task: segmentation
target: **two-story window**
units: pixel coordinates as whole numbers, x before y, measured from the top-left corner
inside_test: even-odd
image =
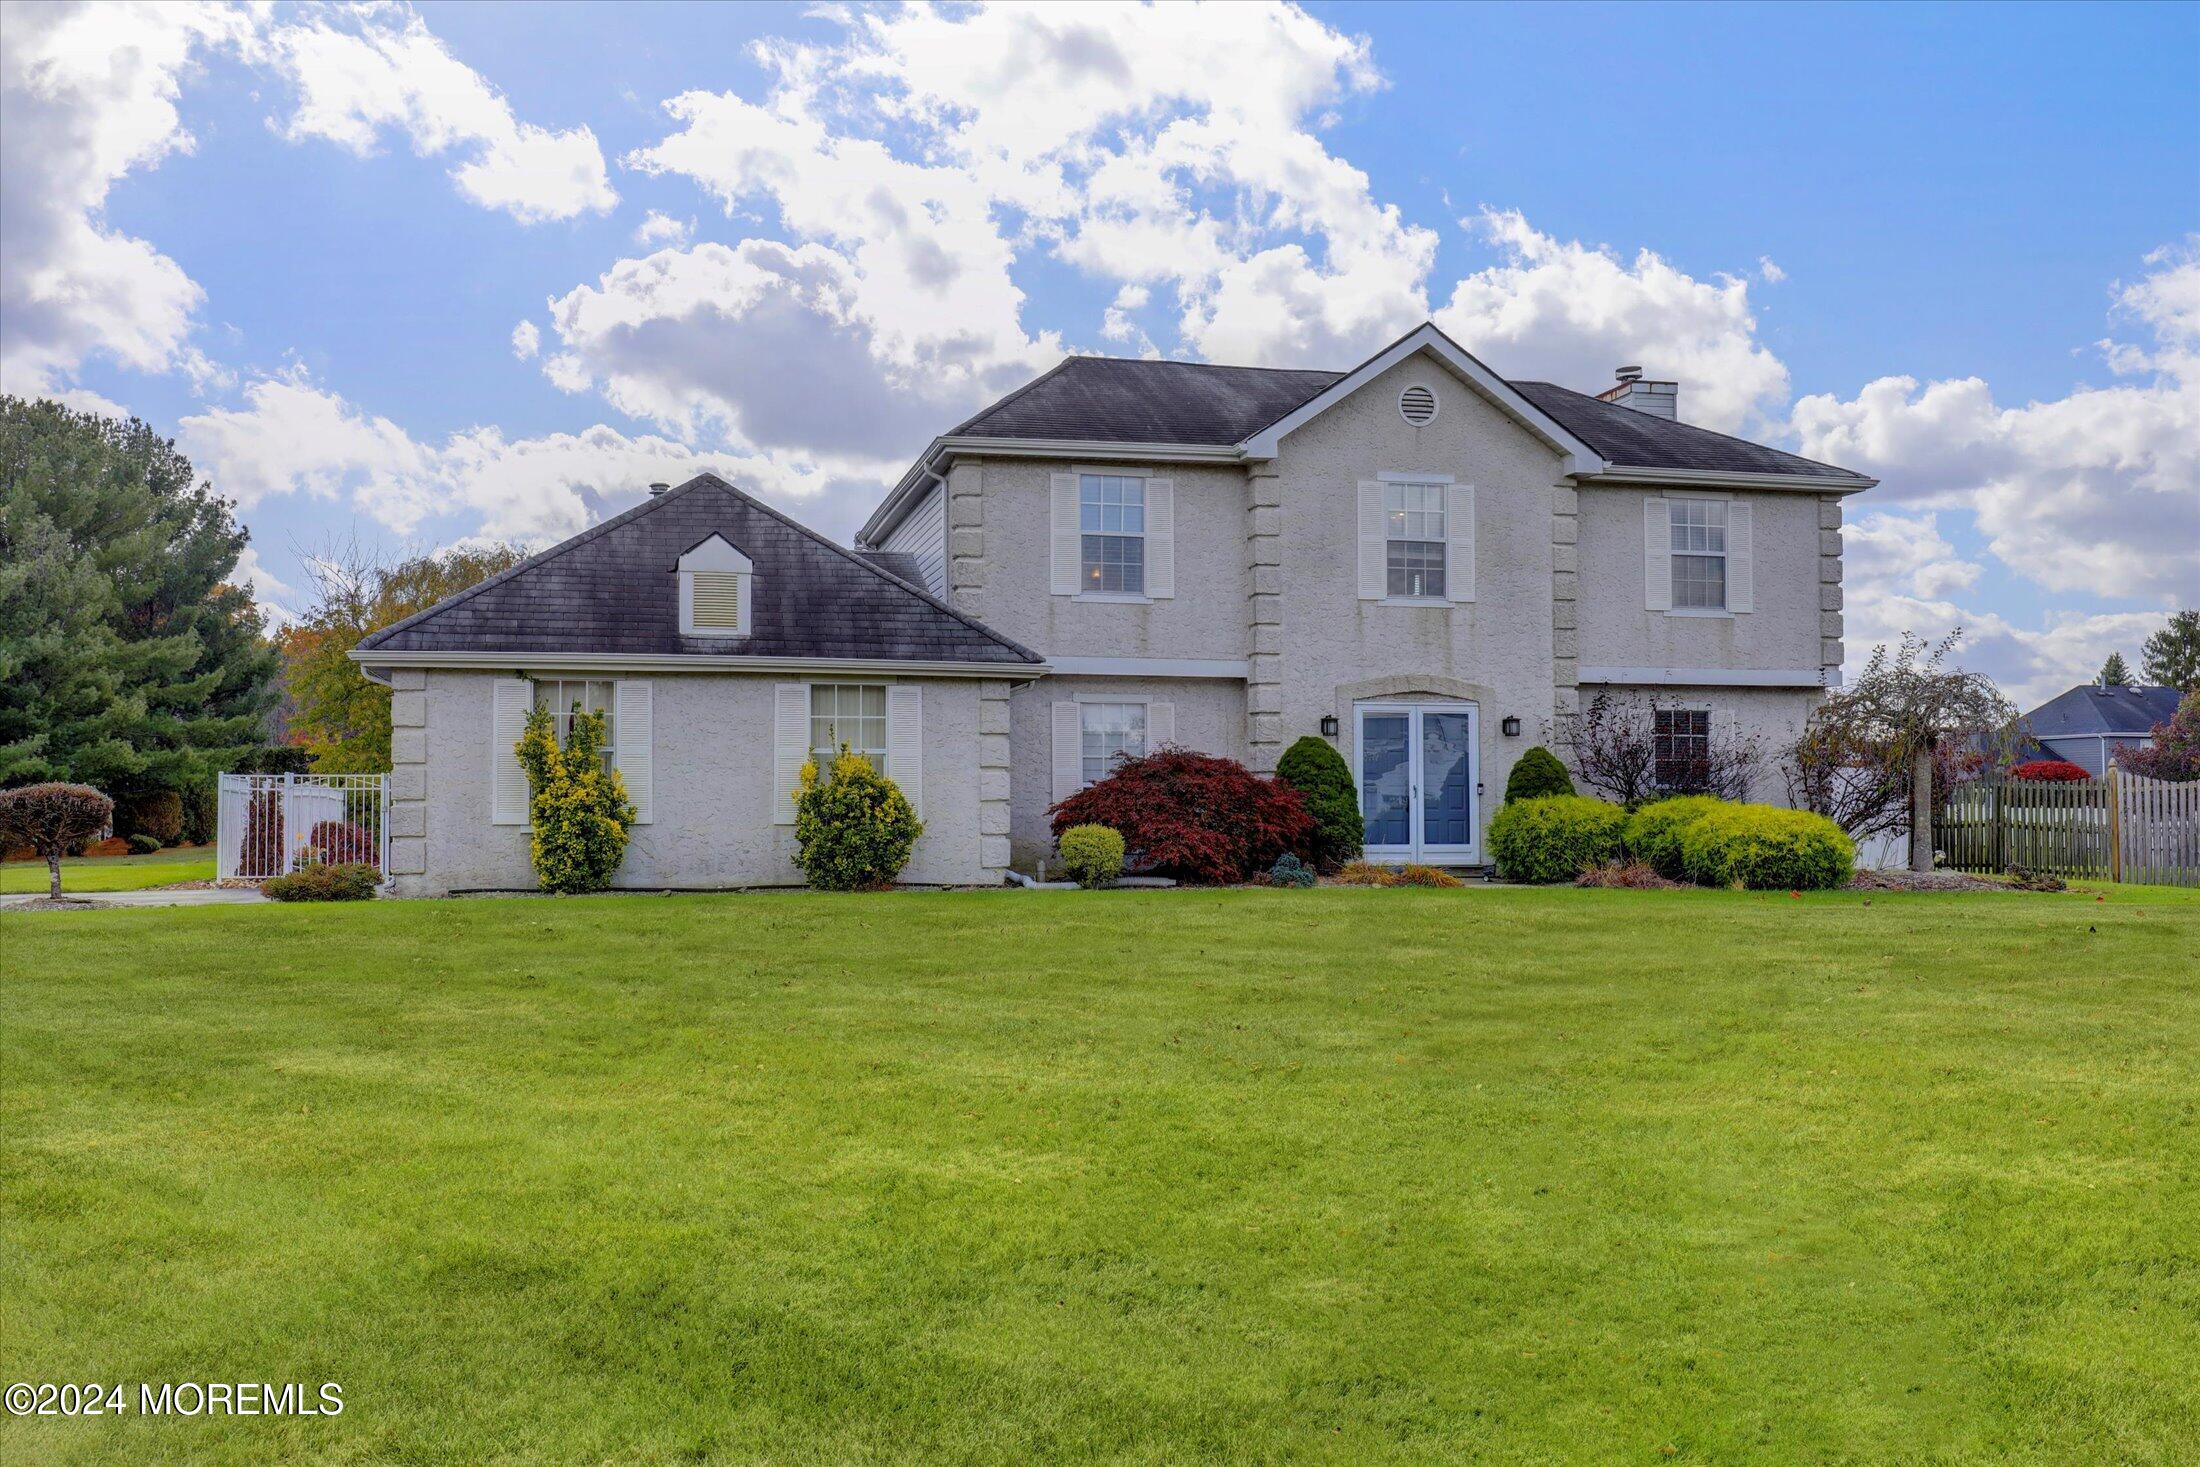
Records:
[[[1391,482],[1385,483],[1386,596],[1440,599],[1446,595],[1446,486],[1439,483]]]
[[[1718,500],[1682,499],[1672,502],[1670,524],[1672,606],[1678,609],[1727,609],[1727,552],[1728,502]]]
[[[1052,594],[1092,600],[1143,603],[1174,598],[1174,482],[1128,470],[1113,471],[1104,466],[1051,474],[1050,587]]]
[[[1088,592],[1130,594],[1145,593],[1145,480],[1138,478],[1087,473],[1079,475],[1079,517],[1083,588]]]
[[[1680,615],[1722,616],[1753,611],[1752,505],[1748,498],[1692,493],[1651,494],[1644,498],[1646,604],[1650,610]]]

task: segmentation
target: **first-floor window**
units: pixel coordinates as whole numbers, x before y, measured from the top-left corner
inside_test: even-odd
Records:
[[[828,771],[842,744],[869,758],[874,768],[883,773],[886,767],[887,721],[887,688],[883,685],[851,684],[813,684],[810,690],[810,749],[821,773]]]
[[[1661,788],[1685,792],[1702,790],[1709,780],[1709,712],[1703,709],[1655,709],[1655,777]]]
[[[1146,752],[1147,706],[1138,702],[1086,702],[1081,705],[1082,782],[1088,786],[1107,777],[1118,758],[1139,758]]]
[[[606,680],[548,679],[534,681],[534,706],[548,711],[552,719],[553,731],[561,747],[569,741],[573,716],[576,711],[601,714],[604,732],[603,764],[608,769],[615,765],[614,682]]]
[[[1406,598],[1442,598],[1445,594],[1446,487],[1442,484],[1389,482],[1384,485],[1387,550],[1385,595]]]

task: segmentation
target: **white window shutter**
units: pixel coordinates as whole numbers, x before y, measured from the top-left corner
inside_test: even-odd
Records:
[[[1151,599],[1174,598],[1173,480],[1156,478],[1146,481],[1144,514],[1145,532],[1145,592]]]
[[[524,733],[527,717],[533,703],[533,684],[519,677],[498,677],[492,684],[491,750],[490,755],[492,810],[492,823],[502,825],[524,825],[528,823],[529,786],[516,754],[516,746]]]
[[[1364,600],[1380,600],[1387,593],[1387,541],[1384,511],[1384,490],[1381,481],[1360,481],[1358,485],[1358,598]]]
[[[1053,800],[1058,803],[1082,788],[1082,717],[1080,704],[1063,699],[1052,704],[1052,738]]]
[[[1445,573],[1448,599],[1453,602],[1473,602],[1476,595],[1475,563],[1476,555],[1476,491],[1472,484],[1454,484],[1446,487],[1446,524],[1448,539]]]
[[[752,613],[754,573],[740,573],[737,582],[737,620],[739,633],[745,636],[751,634],[753,628]]]
[[[1646,608],[1653,611],[1671,610],[1670,517],[1668,500],[1652,494],[1644,500],[1644,562],[1646,581]]]
[[[1753,611],[1753,579],[1752,506],[1748,501],[1737,499],[1729,503],[1726,538],[1727,552],[1726,585],[1728,610],[1739,613]]]
[[[1074,595],[1078,591],[1081,566],[1081,548],[1078,480],[1074,474],[1056,473],[1051,475],[1051,593],[1057,595]]]
[[[808,757],[810,715],[808,685],[800,683],[783,683],[775,686],[773,783],[771,805],[774,824],[792,824],[795,819],[794,793],[799,782],[801,769]]]
[[[619,680],[614,687],[615,763],[636,812],[636,823],[653,822],[653,686],[649,680]]]
[[[923,816],[921,767],[922,747],[922,687],[916,684],[893,684],[888,689],[887,725],[887,775],[901,790],[921,820]]]
[[[1155,701],[1148,704],[1146,726],[1146,748],[1148,752],[1167,746],[1173,746],[1176,742],[1174,706],[1172,702]]]

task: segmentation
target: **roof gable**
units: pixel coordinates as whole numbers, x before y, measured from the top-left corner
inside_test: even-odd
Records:
[[[1239,446],[1246,458],[1274,458],[1283,437],[1370,384],[1403,361],[1420,354],[1429,357],[1564,457],[1568,474],[1591,474],[1603,471],[1606,460],[1593,448],[1559,423],[1429,322],[1399,339],[1288,412],[1240,440]]]
[[[703,474],[364,640],[356,651],[399,666],[405,653],[509,653],[708,657],[733,664],[747,658],[1032,664],[1041,660],[1033,653],[710,474]],[[735,649],[716,638],[680,635],[677,571],[684,558],[715,540],[753,563],[750,635]]]

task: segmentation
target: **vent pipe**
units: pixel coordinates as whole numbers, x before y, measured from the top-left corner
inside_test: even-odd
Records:
[[[669,488],[669,482],[654,482],[649,485],[649,492],[652,497],[664,494]]]

